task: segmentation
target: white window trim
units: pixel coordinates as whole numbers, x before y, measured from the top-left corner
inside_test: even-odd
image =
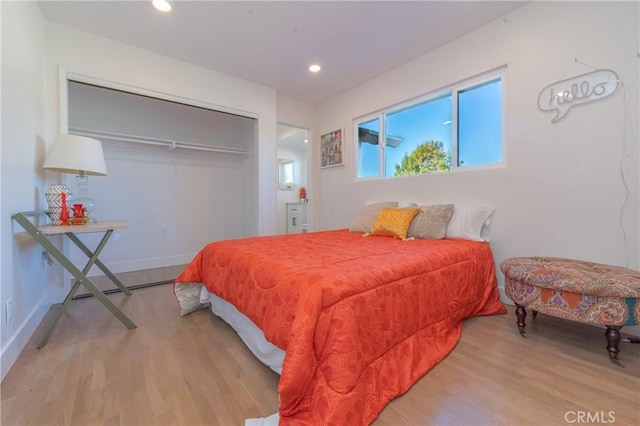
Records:
[[[386,160],[385,149],[386,137],[379,141],[379,176],[363,177],[358,177],[359,163],[359,147],[358,128],[361,123],[377,119],[380,125],[379,134],[384,135],[386,121],[383,116],[426,102],[433,101],[441,97],[452,95],[452,121],[451,126],[452,148],[452,167],[450,171],[437,174],[441,175],[450,173],[469,172],[505,168],[507,164],[506,135],[507,87],[507,64],[495,68],[432,91],[355,118],[352,121],[354,148],[354,181],[362,181],[396,179],[405,177],[428,176],[433,174],[426,174],[406,176],[390,177],[385,177],[385,164]],[[501,80],[501,116],[502,123],[501,130],[501,161],[497,163],[491,163],[469,166],[458,166],[458,116],[457,112],[458,104],[458,92],[463,91],[497,79]]]

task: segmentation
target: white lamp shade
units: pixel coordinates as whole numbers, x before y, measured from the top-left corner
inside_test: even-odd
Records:
[[[64,173],[83,175],[92,175],[103,176],[107,175],[107,171],[101,142],[95,139],[81,136],[65,134],[59,134],[54,141],[47,155],[43,168],[49,170]]]

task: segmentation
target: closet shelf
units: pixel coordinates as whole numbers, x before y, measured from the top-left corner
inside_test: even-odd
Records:
[[[166,139],[148,137],[112,132],[94,130],[74,127],[69,127],[69,133],[81,136],[91,137],[98,139],[105,139],[115,141],[128,142],[148,145],[165,146],[171,151],[178,149],[184,149],[213,152],[217,153],[230,155],[243,158],[251,156],[250,150],[239,148],[215,146],[178,141]]]

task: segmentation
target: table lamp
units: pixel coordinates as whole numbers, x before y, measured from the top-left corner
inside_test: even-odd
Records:
[[[85,208],[90,221],[96,222],[92,217],[92,213],[95,208],[95,202],[88,194],[88,175],[103,176],[107,176],[107,171],[101,142],[95,139],[81,136],[65,134],[59,134],[54,141],[47,155],[43,168],[52,171],[63,173],[76,174],[78,196],[73,198],[73,203],[82,204]]]

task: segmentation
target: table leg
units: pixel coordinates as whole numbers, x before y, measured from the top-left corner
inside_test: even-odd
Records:
[[[97,258],[102,249],[106,244],[111,235],[114,230],[108,230],[105,234],[94,252],[91,251],[75,234],[71,233],[66,234],[80,249],[83,253],[89,257],[89,261],[82,272],[86,275],[94,264],[99,267],[112,282],[117,285],[120,290],[127,295],[132,295],[131,291]]]
[[[76,281],[67,295],[58,311],[55,313],[53,318],[50,322],[44,334],[40,340],[38,344],[37,348],[40,349],[45,345],[49,337],[70,301],[72,300],[73,296],[79,287],[81,282],[77,280]]]
[[[77,290],[81,283],[111,312],[129,329],[137,328],[135,324],[115,305],[86,277],[86,274],[80,271],[55,245],[37,230],[31,233],[41,246],[68,271],[72,274],[76,281],[66,297],[61,307],[48,327],[37,348],[43,347],[69,302]],[[90,268],[95,261],[95,258],[92,263],[91,259],[85,269]],[[92,257],[97,257],[100,251],[96,250]]]
[[[516,322],[519,330],[522,337],[526,337],[525,331],[526,323],[525,325],[526,312],[525,307],[516,303],[516,314],[517,320]]]
[[[85,279],[81,282],[111,313],[115,316],[129,329],[133,329],[137,327],[108,297],[102,292],[88,279]]]
[[[76,283],[70,292],[72,298],[77,288],[77,284],[82,283],[89,291],[95,297],[109,310],[129,329],[136,328],[136,325],[94,285],[86,275],[97,260],[99,255],[106,244],[113,230],[108,230],[93,253],[79,240],[77,236],[71,233],[66,234],[84,253],[91,257],[81,272],[71,263],[66,267],[68,271],[72,273],[76,279]],[[119,285],[126,288],[123,284],[118,281]],[[127,288],[127,293],[130,295],[131,293]]]
[[[619,330],[623,327],[621,326],[607,326],[607,331],[606,329],[605,335],[607,342],[607,349],[609,353],[611,361],[620,366],[624,366],[623,362],[617,358],[620,351],[618,347],[618,344],[621,338]]]

